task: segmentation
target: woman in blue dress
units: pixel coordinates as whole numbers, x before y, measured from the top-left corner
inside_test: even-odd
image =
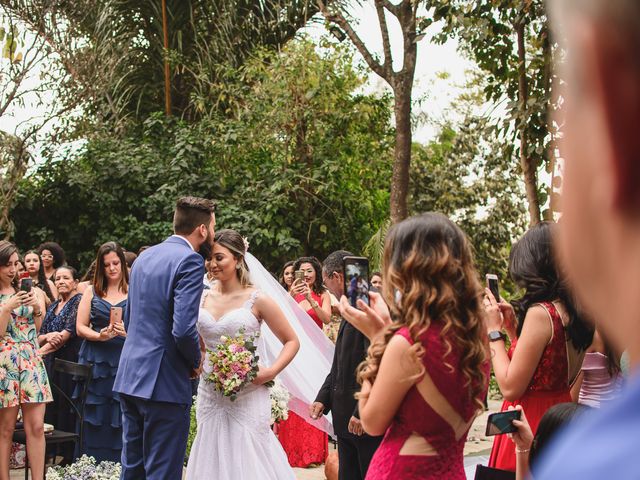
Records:
[[[73,396],[76,382],[70,375],[56,373],[53,369],[56,358],[77,363],[82,340],[76,336],[76,324],[78,308],[82,296],[77,291],[79,277],[77,271],[71,266],[62,266],[55,271],[55,284],[60,298],[52,303],[48,309],[40,330],[38,341],[41,347],[39,352],[43,357],[50,381],[63,391],[69,397]],[[54,401],[46,406],[45,422],[53,425],[56,429],[69,432],[76,432],[76,416],[69,403],[54,390]],[[50,454],[56,453],[63,456],[63,465],[73,461],[73,445],[67,444],[60,444],[50,450]]]
[[[90,384],[85,411],[84,428],[84,443],[82,452],[94,457],[98,461],[110,461],[119,462],[122,448],[121,412],[118,394],[113,392],[113,386],[126,333],[123,322],[126,309],[128,285],[128,274],[123,249],[114,242],[107,242],[99,248],[96,259],[96,269],[91,287],[86,289],[79,306],[77,318],[77,334],[84,339],[79,355],[79,363],[93,364],[93,378]]]

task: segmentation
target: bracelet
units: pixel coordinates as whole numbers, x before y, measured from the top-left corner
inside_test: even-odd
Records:
[[[517,454],[522,454],[531,452],[530,451],[530,449],[523,449],[525,450],[518,449],[516,446],[515,450]]]
[[[317,302],[313,302],[315,303],[311,304],[311,307],[315,309],[315,308],[319,308],[319,304]]]
[[[36,313],[34,309],[33,316],[40,317],[42,315],[42,311],[41,310]]]

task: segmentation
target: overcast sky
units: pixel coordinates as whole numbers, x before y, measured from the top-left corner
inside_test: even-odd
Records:
[[[471,63],[461,57],[456,50],[456,42],[450,41],[444,45],[435,45],[430,42],[430,36],[439,28],[435,25],[430,27],[427,37],[418,43],[418,55],[413,96],[414,100],[414,113],[424,113],[431,120],[440,119],[444,111],[459,91],[456,87],[464,82],[465,70],[472,67]],[[366,44],[382,58],[382,43],[377,16],[373,7],[373,2],[369,0],[360,7],[354,8],[352,12],[353,17],[358,19],[356,30]],[[32,106],[26,104],[25,108],[13,108],[10,113],[0,117],[0,129],[11,133],[15,131],[16,125],[39,114]],[[393,57],[401,62],[402,57],[401,34],[398,24],[392,16],[388,15]],[[427,122],[422,122],[414,127],[414,141],[425,142],[434,137],[434,127]],[[365,90],[369,92],[376,92],[388,88],[386,83],[372,72]],[[305,29],[314,39],[327,33],[323,24],[315,24]],[[444,72],[450,75],[447,80],[438,79],[438,74]],[[37,75],[34,75],[30,82],[37,82]],[[394,66],[397,70],[401,65],[396,63]],[[364,61],[358,56],[356,61]]]

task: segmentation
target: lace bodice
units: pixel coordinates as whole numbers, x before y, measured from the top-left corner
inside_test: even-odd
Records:
[[[260,291],[256,290],[251,295],[249,299],[240,307],[229,311],[216,320],[206,309],[201,308],[197,324],[197,329],[204,341],[207,348],[211,349],[220,343],[220,336],[235,336],[240,330],[244,328],[245,333],[252,335],[258,335],[261,326],[260,321],[251,310]],[[205,297],[203,297],[203,303],[206,296],[208,292],[205,292]]]

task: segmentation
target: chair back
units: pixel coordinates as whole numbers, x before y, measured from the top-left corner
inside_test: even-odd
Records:
[[[52,382],[52,388],[58,392],[72,408],[79,422],[79,438],[80,446],[79,451],[81,456],[84,443],[83,438],[85,407],[88,391],[92,378],[92,364],[81,364],[61,359],[56,358],[54,363],[53,370],[59,373],[73,376],[77,380],[81,383],[81,387],[80,394],[76,402],[66,394],[62,389]]]
[[[477,465],[475,473],[474,480],[515,480],[516,477],[514,472],[498,469],[481,465]]]

